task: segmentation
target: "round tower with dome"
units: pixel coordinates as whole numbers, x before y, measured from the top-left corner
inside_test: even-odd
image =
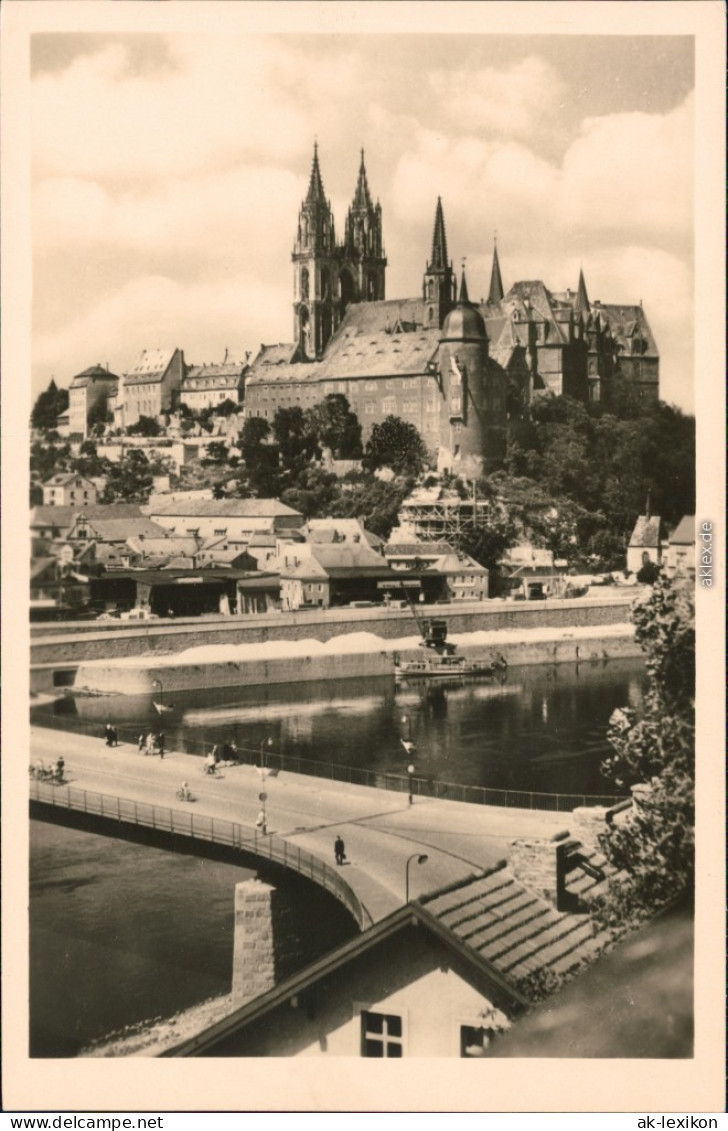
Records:
[[[449,471],[471,479],[502,465],[506,446],[506,372],[489,357],[489,343],[484,320],[479,310],[469,299],[465,274],[463,270],[458,301],[445,318],[440,336],[438,366],[441,389],[440,430],[438,458],[438,471]]]

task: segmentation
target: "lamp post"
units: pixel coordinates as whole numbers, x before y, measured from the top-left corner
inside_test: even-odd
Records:
[[[406,897],[405,902],[409,904],[409,869],[413,860],[416,860],[419,865],[424,864],[428,859],[428,854],[413,854],[408,859],[406,863],[405,877],[406,879]]]
[[[412,740],[412,731],[411,720],[409,716],[405,714],[401,718],[402,725],[406,727],[406,738],[400,736],[400,741],[407,755],[411,757],[415,750],[415,744]]]
[[[266,767],[264,751],[266,747],[272,748],[273,744],[273,739],[269,737],[262,739],[260,746],[259,764],[262,769]]]
[[[408,802],[410,806],[413,804],[413,776],[415,772],[415,766],[411,762],[407,767],[409,791]]]

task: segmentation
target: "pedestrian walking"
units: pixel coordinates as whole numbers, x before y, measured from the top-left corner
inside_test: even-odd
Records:
[[[345,844],[341,836],[337,835],[334,843],[335,861],[337,865],[342,865],[346,859],[345,850]]]
[[[139,752],[143,752],[145,748],[146,740],[145,734],[141,733],[138,737],[138,746]]]
[[[164,732],[160,731],[157,735],[156,741],[161,760],[165,759],[164,758],[165,752],[165,737]]]
[[[266,836],[267,830],[267,822],[265,810],[261,809],[259,813],[255,823],[256,827],[260,829],[262,834]]]
[[[105,742],[108,747],[111,747],[113,743],[113,729],[110,723],[108,721],[105,727]]]
[[[55,776],[58,783],[62,783],[64,779],[64,772],[65,762],[62,755],[60,755],[56,763],[56,772]]]
[[[111,744],[114,748],[118,746],[118,735],[116,727],[112,725],[111,730]]]

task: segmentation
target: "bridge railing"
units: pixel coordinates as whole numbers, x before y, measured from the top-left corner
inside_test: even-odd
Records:
[[[314,855],[272,834],[263,835],[257,829],[224,819],[195,812],[190,808],[182,810],[69,786],[55,785],[30,779],[30,801],[106,819],[227,847],[265,859],[292,870],[316,883],[335,896],[349,911],[363,930],[372,924],[372,917],[351,887],[336,870]]]
[[[442,781],[438,779],[413,775],[411,785],[413,795],[474,804],[544,811],[569,812],[580,806],[611,806],[625,799],[625,795],[548,793],[539,791],[507,790]],[[267,747],[236,747],[236,756],[242,763],[263,765],[269,769],[311,776],[344,783],[400,792],[410,792],[410,780],[406,774],[329,762],[295,755],[281,754]],[[92,734],[104,742],[103,727],[98,723],[90,723],[72,716],[38,714],[32,718],[33,724],[76,733]],[[220,744],[184,736],[175,740],[175,749],[181,753],[203,756]],[[137,746],[139,728],[116,727],[120,742]]]

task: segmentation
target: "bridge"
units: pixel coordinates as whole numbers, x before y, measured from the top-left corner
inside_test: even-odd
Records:
[[[243,860],[274,864],[309,878],[342,902],[362,929],[384,917],[406,902],[407,886],[413,898],[484,870],[508,855],[515,838],[549,836],[568,827],[568,814],[477,805],[429,797],[416,797],[411,805],[406,794],[284,772],[270,773],[248,764],[225,767],[220,777],[204,775],[202,758],[173,751],[163,757],[143,755],[132,742],[109,749],[102,738],[31,727],[31,759],[52,763],[63,754],[66,782],[62,786],[31,780],[31,809],[41,819],[85,819],[98,831],[126,837],[142,830],[167,838],[169,846],[202,853],[214,846]],[[341,868],[334,864],[333,842],[338,834],[345,840],[347,860]],[[195,801],[189,804],[175,799],[182,780],[188,781]],[[263,836],[254,825],[265,793],[267,833]]]

